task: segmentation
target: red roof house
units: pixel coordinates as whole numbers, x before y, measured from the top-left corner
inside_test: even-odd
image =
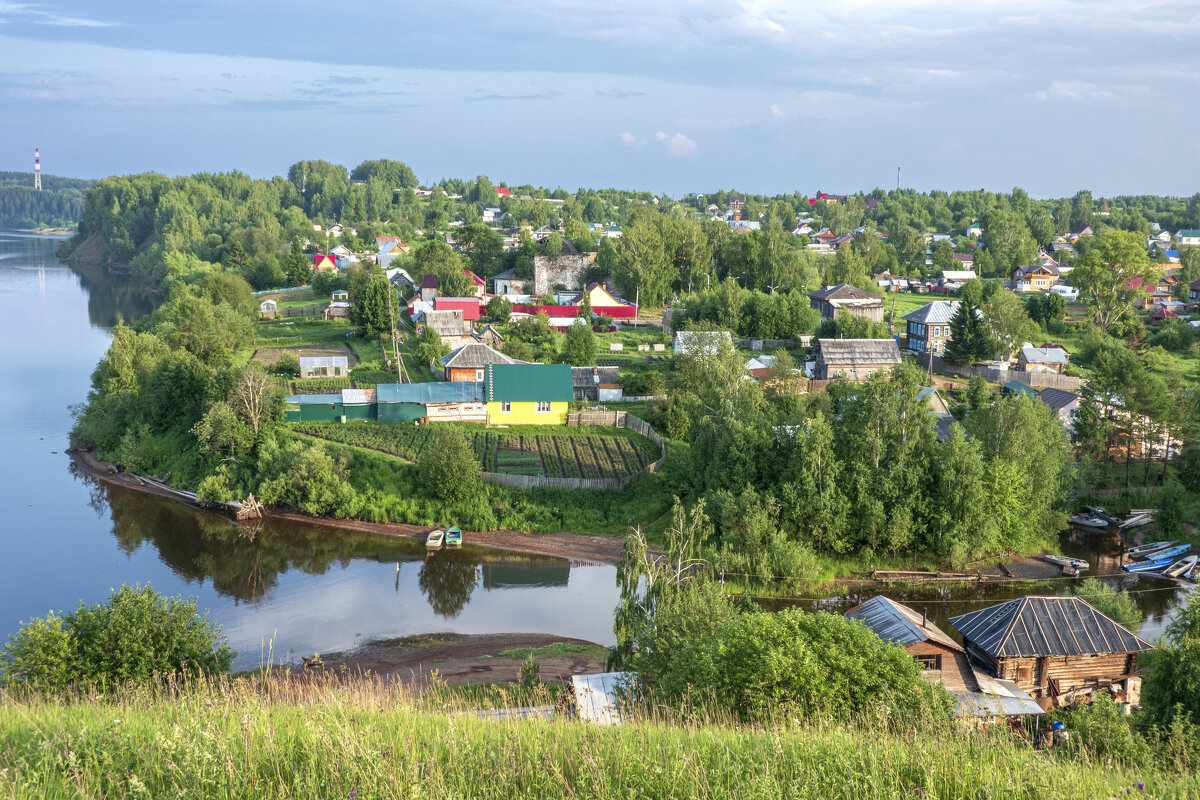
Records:
[[[318,254],[314,254],[314,271],[337,271],[337,265],[334,256],[327,254]]]
[[[480,316],[480,303],[477,297],[468,297],[448,298],[439,296],[434,299],[435,310],[462,310],[464,320],[478,320]]]
[[[496,192],[498,196],[505,196],[512,197],[511,192],[509,188],[505,187],[496,187]]]

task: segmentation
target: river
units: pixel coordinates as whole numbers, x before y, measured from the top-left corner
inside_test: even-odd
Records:
[[[465,633],[538,632],[612,643],[612,611],[618,599],[614,568],[470,547],[427,557],[421,544],[326,527],[269,520],[251,532],[221,517],[158,498],[108,486],[78,472],[64,451],[72,422],[69,407],[86,399],[91,371],[108,346],[112,325],[145,314],[150,304],[138,286],[127,279],[73,268],[53,257],[59,239],[0,233],[0,294],[5,300],[0,333],[7,355],[0,370],[0,405],[6,418],[0,437],[4,457],[0,464],[0,545],[0,641],[18,629],[21,620],[102,600],[122,584],[148,583],[164,594],[190,596],[220,624],[238,653],[236,668],[346,648],[368,639],[438,631]],[[1120,575],[1112,541],[1091,533],[1064,539],[1064,551],[1088,559],[1095,572],[1131,591],[1145,616],[1141,635],[1153,641],[1191,587],[1154,577]],[[925,587],[885,593],[920,610],[951,633],[947,618],[1031,591],[1024,583],[1003,585]],[[844,610],[876,593],[868,587],[819,600],[769,601],[768,608],[797,604],[809,609]],[[1070,581],[1056,581],[1052,591],[1067,591]]]

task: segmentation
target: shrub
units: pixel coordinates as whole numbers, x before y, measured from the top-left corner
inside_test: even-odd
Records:
[[[103,687],[129,681],[144,681],[157,674],[187,672],[211,674],[230,670],[235,653],[227,646],[227,640],[205,614],[198,614],[196,601],[161,596],[149,586],[123,586],[105,602],[90,606],[81,603],[75,611],[61,616],[52,614],[22,625],[0,652],[0,675],[6,683],[22,681],[37,689],[55,691],[68,688],[75,681],[86,681]]]
[[[418,466],[425,489],[430,494],[449,503],[467,502],[477,496],[482,487],[480,479],[481,468],[473,450],[459,430],[446,427],[434,428],[431,440],[419,458]]]
[[[294,352],[283,352],[270,368],[274,374],[292,377],[298,377],[300,373],[299,357]]]

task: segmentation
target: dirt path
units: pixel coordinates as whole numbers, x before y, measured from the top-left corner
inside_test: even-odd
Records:
[[[619,537],[577,535],[568,533],[546,534],[526,534],[505,530],[479,532],[463,531],[466,544],[537,555],[558,557],[587,562],[613,564],[620,558],[624,540]],[[399,538],[423,539],[432,527],[392,523],[376,523],[353,520],[310,517],[300,513],[267,509],[264,516],[302,524],[339,528]],[[179,497],[171,492],[143,481],[135,475],[118,471],[109,463],[101,460],[91,451],[71,450],[69,454],[76,464],[93,476],[108,483],[178,501]]]
[[[532,633],[507,633],[472,635],[433,633],[366,643],[352,650],[341,653],[322,654],[323,670],[370,671],[379,676],[417,684],[427,681],[435,670],[440,679],[450,683],[485,682],[514,682],[518,681],[523,658],[497,655],[504,651],[526,648],[535,649],[561,643],[574,652],[536,656],[541,679],[547,682],[558,682],[576,674],[603,672],[607,649],[586,640]]]

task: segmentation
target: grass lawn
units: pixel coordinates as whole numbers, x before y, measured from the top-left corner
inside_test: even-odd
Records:
[[[325,320],[310,318],[292,318],[294,319],[261,320],[256,323],[257,344],[261,347],[278,347],[299,346],[309,344],[328,344],[345,342],[351,329],[350,323],[345,319]]]

